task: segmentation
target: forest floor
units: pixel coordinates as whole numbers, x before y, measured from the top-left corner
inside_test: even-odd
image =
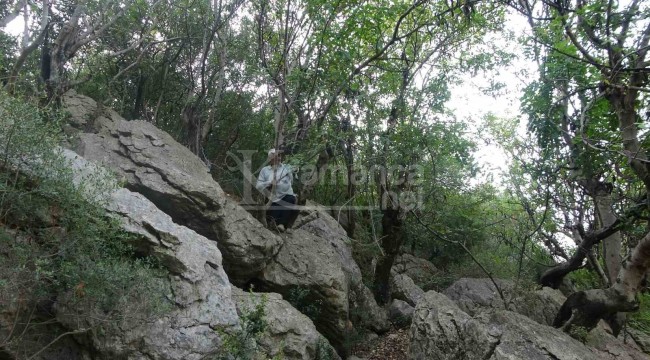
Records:
[[[408,356],[409,334],[409,328],[399,329],[394,329],[394,328],[374,340],[360,343],[352,349],[352,355],[365,360],[406,360]]]

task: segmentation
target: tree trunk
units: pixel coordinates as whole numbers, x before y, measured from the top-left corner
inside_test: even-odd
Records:
[[[200,157],[200,153],[201,145],[200,140],[201,118],[200,120],[201,115],[194,103],[189,103],[182,109],[181,117],[185,130],[185,141],[186,145],[190,150],[191,152]]]
[[[130,120],[140,119],[142,117],[144,106],[144,92],[146,81],[146,76],[140,73],[138,77],[138,85],[136,91],[135,102],[132,110],[130,116]]]
[[[374,294],[377,302],[381,305],[387,304],[390,300],[390,279],[391,269],[395,259],[398,254],[403,241],[402,228],[402,222],[399,209],[390,207],[383,210],[382,223],[383,235],[381,244],[384,254],[379,259],[375,270],[374,289]]]
[[[605,262],[606,273],[609,280],[609,284],[614,284],[621,268],[621,253],[622,241],[620,231],[617,231],[603,240],[603,255]],[[613,202],[611,197],[611,193],[603,194],[594,197],[595,204],[598,216],[603,227],[611,226],[615,222],[617,218],[612,209]]]
[[[556,317],[553,325],[569,332],[575,327],[582,327],[589,331],[596,327],[599,320],[604,319],[610,323],[616,336],[620,330],[615,317],[618,312],[638,311],[639,305],[636,295],[641,289],[646,272],[650,269],[650,233],[648,233],[633,250],[632,254],[620,271],[616,283],[607,289],[595,289],[577,292],[568,297]]]
[[[638,138],[637,117],[635,106],[638,91],[631,89],[612,88],[608,97],[609,102],[613,105],[619,121],[619,128],[622,138],[622,142],[625,154],[628,156],[628,161],[632,169],[645,186],[647,192],[650,193],[650,163],[645,149],[642,147]],[[644,84],[633,84],[631,85],[642,87]]]
[[[351,203],[356,195],[356,187],[354,175],[354,134],[349,117],[347,117],[342,124],[343,130],[347,132],[347,137],[344,144],[345,154],[345,159],[347,171],[347,177],[348,181],[347,188],[347,193],[348,209],[343,210],[343,216],[346,216],[345,229],[348,237],[353,238],[356,225],[355,216],[355,211],[351,209],[352,203]]]

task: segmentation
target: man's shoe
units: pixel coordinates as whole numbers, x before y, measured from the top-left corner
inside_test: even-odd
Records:
[[[285,232],[285,228],[284,225],[281,224],[277,226],[278,232],[283,233],[281,232]]]

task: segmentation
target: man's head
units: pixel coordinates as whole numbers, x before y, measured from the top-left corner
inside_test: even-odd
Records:
[[[271,149],[268,151],[268,159],[269,163],[273,165],[278,164],[281,162],[281,150]]]

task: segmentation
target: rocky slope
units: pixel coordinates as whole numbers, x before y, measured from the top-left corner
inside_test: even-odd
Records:
[[[79,155],[111,170],[123,181],[125,188],[147,199],[175,223],[190,229],[217,246],[223,256],[223,266],[229,282],[239,286],[256,285],[256,290],[275,292],[290,298],[298,289],[304,295],[302,300],[318,304],[318,313],[314,318],[316,327],[341,353],[345,353],[345,343],[355,326],[383,332],[389,327],[386,312],[377,306],[368,289],[362,284],[360,272],[345,241],[345,232],[335,220],[325,213],[292,234],[279,235],[267,229],[242,208],[228,198],[210,175],[206,166],[194,155],[164,132],[143,121],[126,121],[110,110],[104,109],[89,98],[70,92],[63,99],[72,119],[69,131],[77,140],[72,146]],[[363,321],[351,315],[351,307],[358,313],[372,312],[373,316],[364,316]]]
[[[117,175],[121,187],[112,192],[105,205],[107,214],[119,220],[124,230],[139,235],[132,240],[138,254],[156,257],[167,273],[166,283],[171,309],[147,321],[125,323],[117,330],[99,334],[80,331],[87,326],[74,317],[76,304],[61,296],[54,309],[58,323],[74,335],[39,356],[44,359],[195,359],[218,358],[229,347],[229,341],[248,329],[252,309],[263,306],[265,325],[259,337],[244,339],[259,359],[278,357],[285,359],[335,359],[346,356],[350,340],[362,333],[369,339],[394,327],[389,337],[399,332],[400,344],[410,343],[400,354],[411,359],[647,359],[637,346],[614,338],[601,328],[589,335],[586,345],[549,326],[564,298],[560,293],[549,289],[522,291],[507,281],[497,281],[501,295],[487,279],[460,279],[442,294],[429,290],[438,271],[431,263],[407,254],[398,257],[391,279],[393,303],[385,308],[379,307],[363,281],[359,267],[353,257],[345,230],[323,207],[311,203],[307,212],[313,218],[290,234],[279,234],[269,231],[240,206],[228,198],[200,160],[166,133],[143,121],[127,121],[89,98],[70,92],[64,98],[64,105],[71,114],[70,125],[66,130],[75,139],[68,145],[76,152],[65,151],[78,182],[108,170]],[[10,327],[11,309],[0,311],[0,336]],[[20,358],[15,354],[5,354],[0,350],[0,358]],[[371,352],[373,360],[382,354]],[[256,292],[245,291],[251,284]]]

